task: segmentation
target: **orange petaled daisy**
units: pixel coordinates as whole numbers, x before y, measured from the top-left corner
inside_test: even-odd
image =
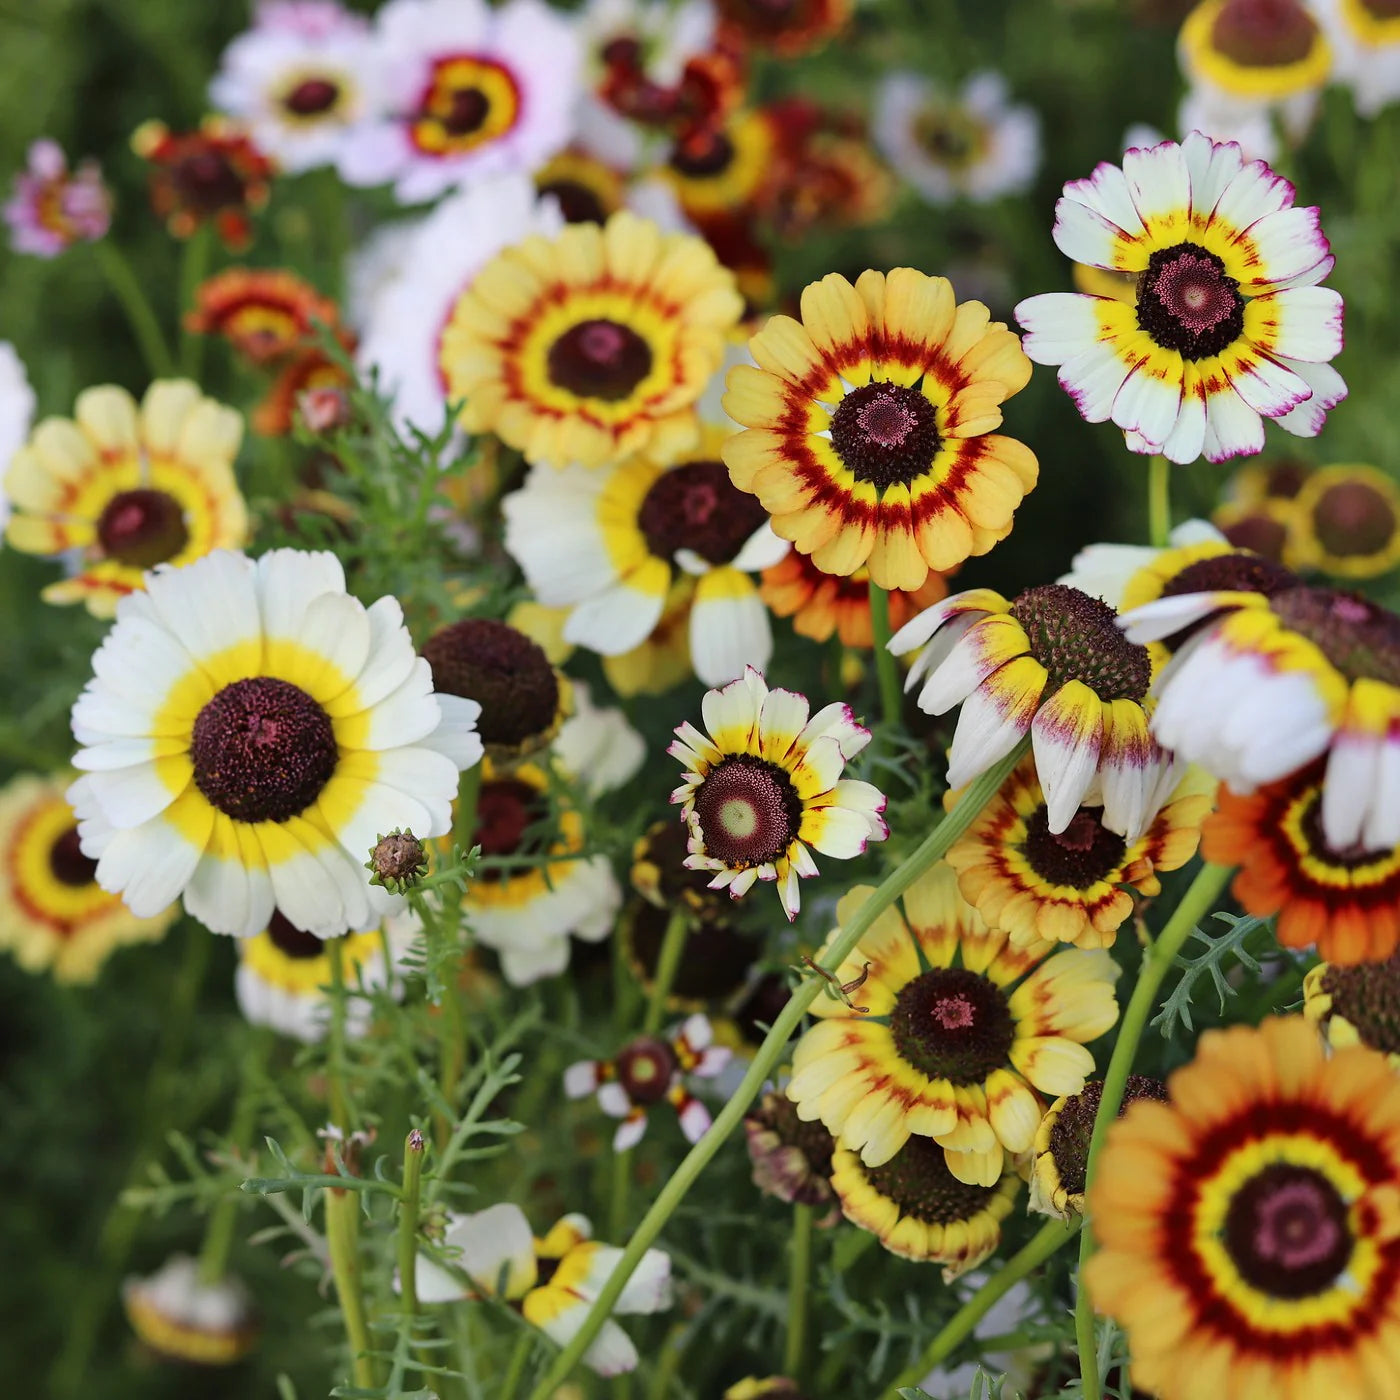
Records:
[[[1090,948],[1112,946],[1119,927],[1134,911],[1133,890],[1148,898],[1161,892],[1156,872],[1180,868],[1196,853],[1201,823],[1213,804],[1217,783],[1201,769],[1187,769],[1143,834],[1131,842],[1104,826],[1102,808],[1091,803],[1081,806],[1061,833],[1050,833],[1047,804],[1031,758],[1027,756],[948,853],[947,860],[959,873],[959,889],[991,927],[1007,931],[1013,943],[1064,942]]]
[[[1400,953],[1381,961],[1346,967],[1322,963],[1310,969],[1304,979],[1304,1016],[1317,1025],[1329,1046],[1338,1049],[1361,1044],[1386,1055],[1391,1067],[1400,1070]]]
[[[175,904],[154,917],[140,918],[127,909],[118,895],[105,892],[96,882],[96,862],[81,852],[76,818],[64,795],[65,783],[33,775],[20,775],[0,791],[0,948],[10,951],[28,972],[51,971],[57,982],[91,983],[108,956],[119,946],[160,939],[179,910]]]
[[[739,48],[751,48],[790,58],[819,48],[844,28],[852,14],[852,0],[717,0],[721,40]]]
[[[304,347],[282,366],[264,398],[254,409],[251,418],[253,429],[263,436],[282,436],[292,432],[304,396],[323,390],[345,391],[355,382],[345,365],[315,344]],[[342,330],[337,337],[348,356],[355,348],[354,338]]]
[[[1292,568],[1317,570],[1348,579],[1367,579],[1390,572],[1400,561],[1400,488],[1386,473],[1365,465],[1334,465],[1314,472],[1307,478],[1291,505],[1283,557]]]
[[[1004,932],[991,930],[959,893],[953,868],[942,863],[916,881],[903,896],[903,914],[893,906],[883,913],[835,972],[840,981],[857,985],[850,1004],[820,997],[811,1010],[820,1019],[797,1045],[787,1092],[804,1120],[820,1119],[843,1147],[858,1153],[866,1167],[882,1167],[913,1138],[930,1138],[946,1153],[948,1168],[957,1180],[989,1187],[1001,1178],[1007,1157],[1029,1151],[1044,1108],[1040,1095],[1076,1094],[1095,1065],[1086,1045],[1110,1029],[1119,1015],[1113,988],[1120,969],[1105,950],[1065,949],[1041,941],[1018,949]],[[858,886],[837,907],[838,924],[849,922],[873,890]]]
[[[291,354],[310,336],[316,321],[332,327],[337,319],[336,306],[296,274],[285,269],[253,269],[235,266],[219,273],[197,288],[195,308],[184,318],[187,329],[202,334],[223,336],[239,353],[255,364],[265,364]]]
[[[1299,1016],[1203,1034],[1194,1061],[1170,1076],[1168,1103],[1138,1102],[1110,1130],[1086,1199],[1100,1249],[1086,1264],[1084,1279],[1096,1307],[1128,1331],[1133,1385],[1165,1400],[1309,1400],[1400,1394],[1400,1083],[1381,1054],[1358,1046],[1327,1056],[1311,1026]]]
[[[186,564],[217,549],[241,547],[247,535],[247,513],[232,470],[243,433],[238,412],[205,398],[189,380],[159,380],[151,385],[139,407],[124,389],[110,385],[85,390],[76,401],[73,420],[50,418],[41,421],[11,460],[3,486],[15,509],[6,531],[7,543],[24,552],[48,557],[78,552],[73,575],[42,590],[46,602],[84,602],[94,616],[111,617],[121,597],[141,589],[143,571],[161,563]]]
[[[946,573],[972,555],[985,553],[1009,532],[1015,510],[1037,479],[1037,459],[1023,444],[994,432],[1002,420],[1000,405],[1029,381],[1030,366],[1017,337],[976,301],[957,305],[949,281],[899,267],[887,275],[868,270],[853,284],[835,273],[807,287],[801,297],[801,321],[777,315],[749,342],[757,366],[739,365],[730,370],[724,410],[747,429],[726,442],[724,457],[736,485],[755,494],[773,517],[773,528],[826,572],[846,576],[865,565],[876,585],[889,589],[917,590],[932,569]]]
[[[552,239],[536,234],[497,256],[483,268],[453,309],[441,341],[440,362],[448,396],[464,400],[461,423],[469,432],[492,431],[534,463],[598,465],[641,449],[658,458],[687,449],[697,438],[694,404],[723,358],[726,332],[736,324],[743,308],[732,277],[701,238],[669,232],[624,210],[612,216],[603,228],[591,223],[570,225]]]

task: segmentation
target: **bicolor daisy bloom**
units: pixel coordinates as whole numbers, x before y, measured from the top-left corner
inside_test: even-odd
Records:
[[[1006,931],[1015,945],[1063,942],[1089,948],[1113,946],[1118,928],[1135,911],[1135,895],[1150,898],[1160,893],[1158,873],[1180,868],[1196,853],[1201,825],[1214,802],[1217,784],[1205,771],[1189,767],[1177,782],[1175,768],[1163,772],[1169,791],[1147,828],[1132,841],[1104,826],[1102,807],[1090,802],[1080,806],[1061,833],[1050,832],[1047,803],[1031,756],[1026,757],[949,851],[946,860],[958,871],[960,892],[992,928]]]
[[[1133,841],[1146,829],[1171,787],[1170,758],[1151,738],[1146,703],[1152,664],[1146,647],[1125,640],[1112,607],[1064,583],[1031,588],[1010,601],[986,587],[954,594],[906,623],[888,644],[895,656],[921,648],[906,677],[905,691],[918,690],[918,708],[936,716],[962,705],[949,754],[948,787],[961,788],[1006,756],[1029,734],[1041,786],[1047,802],[1050,834],[1061,835],[1092,792],[1102,804],[1104,825]]]
[[[324,938],[369,925],[399,902],[369,881],[363,863],[383,832],[407,828],[424,839],[448,832],[459,772],[481,758],[474,701],[433,694],[429,664],[415,654],[397,601],[384,597],[368,608],[346,592],[343,569],[334,555],[282,549],[253,560],[221,550],[183,568],[161,567],[145,575],[145,591],[124,599],[71,716],[82,778],[67,793],[78,815],[83,853],[98,860],[97,881],[141,916],[152,916],[183,894],[186,910],[216,932],[248,937],[265,930],[277,908],[296,926]]]
[[[665,466],[638,456],[607,469],[534,467],[521,490],[505,498],[506,546],[542,604],[569,608],[563,639],[606,655],[622,655],[644,642],[658,626],[677,577],[688,575],[696,580],[689,616],[689,648],[696,675],[708,685],[719,685],[740,675],[746,663],[763,669],[773,652],[769,616],[751,576],[786,555],[790,545],[775,535],[759,502],[734,487],[719,455],[727,430],[706,426],[698,446]]]
[[[117,896],[102,889],[96,881],[96,864],[80,848],[76,819],[64,795],[65,783],[25,773],[12,779],[0,792],[0,948],[10,952],[28,973],[50,972],[61,983],[92,983],[111,952],[124,945],[159,940],[179,911],[173,905],[147,918],[135,916]]]
[[[155,380],[138,406],[125,389],[107,384],[79,394],[72,419],[46,418],[36,425],[25,446],[13,454],[3,484],[14,510],[6,529],[6,541],[17,550],[43,556],[65,556],[71,576],[45,587],[41,596],[53,604],[83,602],[94,616],[111,617],[120,599],[142,588],[144,571],[160,563],[187,564],[215,550],[241,547],[248,533],[247,510],[234,478],[233,465],[243,436],[240,414],[204,396],[190,380]]]
[[[431,1258],[421,1252],[416,1259],[416,1294],[422,1304],[439,1304],[471,1297],[491,1297],[512,1308],[561,1347],[574,1337],[623,1254],[622,1249],[592,1241],[592,1226],[586,1216],[566,1214],[542,1239],[533,1236],[524,1213],[516,1205],[500,1204],[472,1214],[450,1214],[442,1243]],[[670,1257],[658,1249],[647,1249],[611,1310],[618,1315],[649,1314],[671,1307]],[[636,1369],[639,1358],[632,1341],[616,1322],[607,1320],[583,1356],[583,1363],[600,1376],[613,1376]]]
[[[675,142],[660,171],[674,190],[684,213],[702,228],[752,207],[759,199],[781,153],[783,134],[773,116],[762,110],[742,110],[731,114],[724,122],[689,132]]]
[[[993,1254],[1001,1240],[1001,1223],[1011,1214],[1022,1184],[1010,1161],[988,1183],[966,1182],[950,1170],[950,1157],[931,1139],[912,1136],[889,1160],[871,1167],[856,1152],[839,1147],[833,1158],[831,1183],[846,1219],[877,1237],[888,1252],[914,1261],[943,1263],[943,1281],[949,1283]]]
[[[1000,405],[1028,382],[1031,368],[1017,337],[975,301],[956,305],[950,282],[904,267],[887,274],[864,271],[854,286],[836,273],[806,287],[801,299],[802,321],[775,315],[749,343],[756,366],[737,365],[729,371],[723,409],[747,429],[725,443],[724,456],[735,485],[756,495],[773,517],[773,528],[825,572],[846,576],[865,566],[877,587],[917,590],[932,570],[947,573],[971,555],[984,554],[1010,531],[1015,510],[1037,479],[1037,459],[1023,444],[993,431],[1002,421]]]
[[[1304,979],[1303,1015],[1319,1029],[1326,1044],[1335,1050],[1361,1044],[1386,1056],[1391,1067],[1400,1071],[1400,1025],[1394,1011],[1400,1004],[1400,954],[1394,954],[1384,960],[1345,967],[1323,962],[1310,969]]]
[[[11,343],[0,340],[0,528],[8,522],[10,511],[10,502],[4,489],[5,471],[15,453],[29,436],[36,400],[24,364]]]
[[[1356,595],[1292,582],[1267,593],[1230,590],[1182,592],[1133,609],[1120,622],[1134,641],[1157,641],[1193,630],[1154,685],[1158,700],[1151,724],[1157,740],[1187,761],[1199,763],[1240,794],[1281,779],[1325,754],[1327,760],[1320,812],[1320,833],[1335,851],[1388,850],[1400,844],[1400,616]]]
[[[152,1276],[127,1278],[122,1285],[122,1303],[129,1323],[139,1340],[153,1352],[171,1361],[195,1366],[230,1366],[241,1360],[253,1347],[260,1331],[251,1296],[241,1280],[231,1274],[213,1281],[202,1280],[196,1259],[175,1253]]]
[[[219,70],[209,84],[212,106],[245,124],[256,144],[290,174],[339,163],[356,127],[372,118],[379,109],[380,58],[367,20],[331,0],[263,0],[256,8],[254,25],[234,39],[221,55]]]
[[[464,400],[461,423],[470,432],[493,431],[533,463],[601,465],[640,451],[660,461],[692,447],[698,434],[694,405],[723,358],[726,334],[737,322],[743,307],[732,277],[702,239],[662,230],[624,210],[600,226],[571,224],[550,241],[534,235],[489,262],[455,306],[441,342],[440,363],[449,397]]]
[[[721,40],[742,50],[749,49],[776,55],[783,58],[792,58],[820,49],[846,27],[854,7],[853,0],[780,0],[776,4],[766,0],[715,0]]]
[[[687,1089],[686,1078],[711,1079],[722,1072],[733,1054],[728,1048],[713,1044],[713,1030],[706,1016],[696,1013],[663,1037],[643,1035],[629,1042],[612,1060],[579,1060],[566,1069],[563,1082],[566,1096],[572,1100],[594,1095],[604,1114],[620,1120],[612,1141],[615,1153],[634,1148],[646,1133],[650,1109],[663,1101],[675,1111],[684,1137],[692,1143],[698,1141],[713,1121],[707,1107]]]
[[[422,203],[491,175],[530,172],[566,145],[572,135],[581,53],[573,25],[541,0],[510,0],[495,10],[483,0],[389,0],[376,14],[373,44],[380,84],[380,109],[347,136],[338,165],[348,184],[366,186],[392,182],[400,204]]]
[[[290,270],[231,267],[206,280],[196,290],[194,307],[185,315],[185,328],[196,333],[223,336],[236,351],[254,365],[263,365],[294,353],[313,333],[317,322],[333,329],[339,317],[335,302],[318,294],[305,280]]]
[[[1311,8],[1325,28],[1335,55],[1334,75],[1350,87],[1357,113],[1366,118],[1372,118],[1400,98],[1400,16],[1391,0],[1311,0]]]
[[[1105,542],[1089,544],[1074,554],[1070,569],[1056,581],[1099,599],[1119,613],[1161,596],[1183,570],[1201,560],[1238,552],[1213,524],[1195,518],[1173,527],[1166,548]]]
[[[955,871],[942,863],[916,881],[903,896],[902,905],[885,911],[834,973],[843,984],[853,984],[852,1003],[820,997],[810,1010],[820,1019],[798,1042],[787,1092],[804,1120],[818,1120],[868,1168],[886,1165],[912,1138],[930,1138],[947,1156],[948,1168],[959,1181],[990,1187],[1001,1179],[1006,1160],[1029,1150],[1045,1107],[1040,1096],[1077,1093],[1094,1067],[1094,1056],[1084,1047],[1111,1028],[1119,1015],[1113,987],[1121,970],[1105,950],[1056,949],[1043,941],[1016,947],[1005,932],[991,930],[959,893]],[[838,925],[848,922],[873,891],[864,885],[848,892],[837,906]]]
[[[16,177],[13,193],[2,212],[10,231],[10,244],[14,251],[51,259],[79,241],[98,241],[106,235],[111,220],[112,200],[96,160],[86,159],[70,172],[63,149],[54,141],[40,138],[29,146],[26,168]]]
[[[329,395],[331,426],[337,426],[347,420],[348,403],[347,394],[354,382],[353,376],[343,363],[318,344],[308,344],[288,358],[281,366],[263,398],[253,409],[250,420],[254,431],[264,436],[283,436],[291,433],[299,420],[312,429],[312,419],[304,411],[308,403],[316,404],[325,395]],[[355,348],[355,339],[342,329],[337,335],[343,355],[349,357]]]
[[[1294,208],[1294,188],[1260,161],[1246,163],[1239,147],[1194,132],[1183,140],[1125,152],[1122,168],[1102,162],[1090,178],[1068,183],[1057,208],[1054,236],[1058,248],[1077,263],[1139,275],[1136,303],[1073,293],[1051,293],[1029,298],[1016,307],[1028,355],[1038,363],[1060,366],[1059,380],[1088,422],[1112,421],[1124,431],[1128,449],[1186,464],[1203,455],[1213,463],[1263,450],[1265,417],[1297,436],[1316,436],[1330,410],[1346,396],[1346,385],[1329,363],[1342,348],[1342,300],[1337,292],[1318,286],[1334,263],[1315,208]]]
[[[1035,178],[1041,159],[1040,118],[1031,106],[1011,103],[1005,78],[995,72],[974,73],[954,95],[923,75],[909,70],[886,73],[876,94],[872,133],[876,145],[898,174],[928,203],[942,206],[962,199],[981,204],[1027,190]]]
[[[1368,579],[1388,573],[1400,563],[1400,489],[1389,475],[1367,465],[1332,465],[1309,474],[1288,511],[1284,558],[1292,568],[1317,570],[1343,579]]]
[[[795,1107],[784,1093],[769,1091],[745,1114],[744,1125],[754,1184],[762,1192],[785,1202],[822,1208],[815,1223],[828,1228],[840,1219],[831,1180],[835,1142],[822,1124],[800,1120]]]
[[[1397,1315],[1400,1311],[1400,1221],[1395,1192],[1400,1173],[1400,1083],[1383,1055],[1358,1046],[1326,1056],[1314,1029],[1298,1016],[1203,1033],[1193,1062],[1169,1077],[1169,1103],[1137,1102],[1109,1131],[1086,1200],[1099,1248],[1085,1266],[1083,1281],[1095,1306],[1127,1329],[1133,1385],[1165,1400],[1210,1400],[1223,1395],[1305,1400],[1324,1395],[1384,1395],[1400,1388]]]
[[[807,698],[790,690],[769,689],[761,673],[749,666],[741,677],[704,695],[702,713],[708,735],[685,722],[667,751],[688,770],[670,800],[680,805],[690,833],[687,868],[715,872],[710,886],[739,899],[759,880],[775,882],[788,920],[794,920],[800,907],[799,880],[819,873],[810,849],[837,859],[851,859],[887,836],[884,795],[870,783],[841,777],[847,763],[869,744],[871,732],[857,723],[848,705],[836,701],[811,716]]]

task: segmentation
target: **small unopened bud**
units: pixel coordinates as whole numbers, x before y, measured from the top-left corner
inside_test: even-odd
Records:
[[[428,859],[423,846],[410,830],[396,830],[386,835],[380,835],[365,867],[372,872],[370,883],[382,886],[394,893],[403,894],[427,873]]]
[[[311,433],[324,434],[344,426],[350,421],[349,401],[343,389],[332,386],[322,386],[303,391],[297,399],[298,411],[302,422]]]
[[[425,1144],[423,1136],[419,1129],[415,1128],[409,1132],[407,1143],[409,1150],[415,1153],[419,1153],[423,1152],[425,1148]]]

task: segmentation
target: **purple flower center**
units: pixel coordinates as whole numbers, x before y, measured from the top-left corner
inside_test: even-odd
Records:
[[[96,525],[97,540],[105,556],[127,566],[144,569],[174,558],[186,547],[189,538],[182,506],[173,497],[163,491],[142,488],[117,494],[109,500]]]
[[[1222,259],[1197,244],[1186,242],[1153,253],[1138,285],[1137,324],[1162,348],[1178,351],[1185,359],[1196,360],[1216,355],[1243,335],[1244,304],[1236,280],[1226,275]]]
[[[931,1078],[946,1078],[956,1086],[981,1083],[992,1070],[1004,1066],[1015,1035],[1015,1024],[1003,992],[986,977],[963,968],[935,968],[914,978],[899,993],[889,1021],[897,1053]]]
[[[578,180],[559,179],[546,182],[539,187],[539,195],[551,196],[557,200],[564,219],[569,223],[605,223],[609,213],[597,191]]]
[[[298,116],[314,116],[324,113],[334,106],[340,95],[339,85],[326,79],[305,79],[288,93],[283,104],[289,111]]]
[[[614,1067],[619,1083],[634,1104],[647,1105],[658,1102],[664,1098],[678,1067],[676,1057],[670,1046],[658,1038],[643,1037],[630,1043],[616,1058]]]
[[[769,863],[783,856],[799,831],[803,806],[787,773],[776,765],[748,754],[728,757],[709,772],[697,791],[694,807],[707,853],[731,868],[744,868]]]
[[[245,181],[224,153],[216,149],[207,149],[193,153],[177,163],[172,170],[172,182],[183,200],[194,210],[207,213],[243,204],[246,193]]]
[[[687,463],[662,473],[648,490],[639,511],[639,525],[653,554],[669,562],[682,547],[693,551],[712,564],[727,564],[738,554],[747,540],[768,517],[756,497],[735,488],[723,462],[707,460]]]
[[[1266,1294],[1283,1299],[1298,1299],[1326,1291],[1346,1268],[1353,1250],[1346,1203],[1329,1180],[1313,1168],[1275,1162],[1247,1181],[1231,1200],[1224,1227],[1224,1245],[1245,1281]]]
[[[856,480],[871,482],[880,492],[895,484],[911,484],[929,470],[942,442],[937,427],[937,409],[920,390],[879,380],[845,394],[832,417],[830,429],[832,447]]]
[[[539,843],[526,834],[548,814],[542,793],[528,784],[514,779],[502,779],[483,783],[478,797],[477,824],[472,843],[479,845],[483,856],[500,857],[527,853]]]
[[[547,357],[548,374],[552,383],[580,397],[615,402],[628,398],[651,370],[653,359],[648,343],[630,327],[608,319],[591,319],[576,324],[562,334],[549,349]]]

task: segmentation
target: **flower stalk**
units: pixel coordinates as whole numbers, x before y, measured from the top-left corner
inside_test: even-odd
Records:
[[[1171,465],[1165,456],[1156,453],[1148,461],[1148,498],[1149,542],[1155,548],[1166,548],[1169,542],[1171,523],[1170,496],[1170,477]]]
[[[813,1206],[798,1203],[794,1206],[790,1248],[787,1326],[782,1374],[790,1378],[801,1388],[805,1370],[808,1300],[810,1296],[813,1235]]]
[[[874,655],[882,715],[886,724],[896,726],[900,723],[902,712],[902,694],[897,661],[888,648],[891,632],[889,597],[887,591],[872,581],[869,586],[869,593]]]
[[[130,263],[110,239],[102,239],[92,244],[94,257],[109,287],[121,305],[148,372],[152,378],[169,378],[176,374],[176,366],[158,319]]]

